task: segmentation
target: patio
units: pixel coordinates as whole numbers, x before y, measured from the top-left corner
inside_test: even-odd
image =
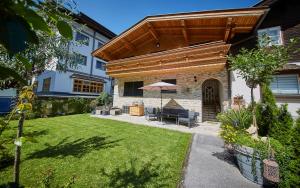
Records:
[[[178,125],[174,122],[164,121],[164,125],[159,121],[150,121],[145,118],[145,116],[131,116],[128,114],[122,114],[117,116],[109,115],[91,115],[91,117],[101,118],[127,122],[135,124],[154,127],[167,129],[172,130],[189,133],[198,133],[208,135],[212,135],[217,136],[219,132],[219,128],[220,124],[216,122],[208,122],[198,123],[194,126],[190,128],[186,126],[180,125]]]

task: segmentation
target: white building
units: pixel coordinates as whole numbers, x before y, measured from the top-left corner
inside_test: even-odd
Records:
[[[68,68],[66,72],[57,71],[55,65],[38,76],[36,80],[37,82],[36,94],[40,97],[79,97],[92,98],[98,96],[103,91],[112,94],[112,80],[105,72],[105,66],[106,62],[91,55],[93,51],[104,44],[115,36],[115,34],[83,13],[74,15],[76,23],[72,26],[75,28],[79,28],[79,32],[74,30],[74,34],[73,41],[82,41],[82,45],[69,45],[69,50],[75,53],[77,64],[77,68]]]

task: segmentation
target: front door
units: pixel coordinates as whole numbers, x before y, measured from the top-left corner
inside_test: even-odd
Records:
[[[203,104],[206,105],[215,105],[219,103],[219,96],[218,85],[218,81],[216,80],[208,80],[203,83],[202,92],[203,90]]]
[[[214,79],[209,79],[204,82],[202,86],[202,99],[203,103],[202,110],[203,114],[202,115],[203,121],[214,121],[216,120],[216,116],[219,111],[219,81]]]

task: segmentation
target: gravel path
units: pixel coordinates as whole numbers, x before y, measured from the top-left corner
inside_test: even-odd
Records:
[[[242,176],[238,169],[235,165],[231,156],[226,152],[224,152],[223,141],[219,138],[213,135],[194,134],[194,136],[190,154],[183,184],[187,188],[259,188],[260,186],[248,180]]]

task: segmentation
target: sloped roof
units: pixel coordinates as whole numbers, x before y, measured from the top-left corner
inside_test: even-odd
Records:
[[[149,16],[145,18],[107,43],[103,46],[92,53],[96,57],[109,61],[156,52],[209,42],[222,40],[226,42],[230,40],[235,34],[242,33],[249,33],[254,29],[262,17],[269,9],[265,7],[260,7],[256,8],[232,9],[184,13]]]

